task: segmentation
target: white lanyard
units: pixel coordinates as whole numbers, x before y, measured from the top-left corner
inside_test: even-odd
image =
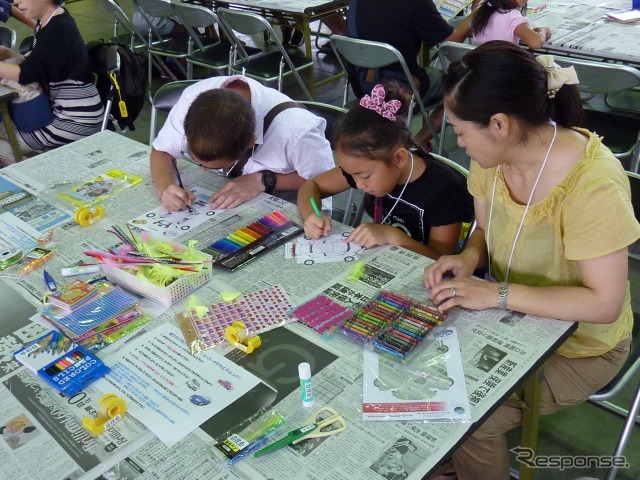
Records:
[[[508,262],[506,274],[503,281],[507,282],[509,277],[510,269],[516,245],[523,227],[526,216],[536,189],[549,157],[552,148],[556,139],[557,133],[557,125],[553,120],[549,120],[550,124],[554,127],[554,133],[550,144],[542,165],[536,179],[528,200],[518,229],[515,236]],[[488,261],[488,273],[490,278],[492,278],[491,269],[490,238],[490,233],[494,202],[498,175],[501,169],[501,164],[496,170],[494,180],[487,230],[486,238]]]
[[[381,224],[385,224],[386,220],[388,219],[400,200],[411,178],[413,172],[414,166],[414,158],[412,152],[409,152],[409,153],[411,157],[411,165],[409,175],[401,191],[394,204],[387,214],[381,222]]]

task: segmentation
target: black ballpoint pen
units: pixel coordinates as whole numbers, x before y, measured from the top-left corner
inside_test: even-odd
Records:
[[[179,187],[184,190],[184,188],[178,168],[176,159],[173,159],[172,162],[173,166],[177,179]],[[191,206],[187,203],[188,210],[191,214],[194,211]]]

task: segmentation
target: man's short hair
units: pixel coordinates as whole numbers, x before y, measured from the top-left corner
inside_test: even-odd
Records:
[[[190,106],[184,121],[184,128],[189,150],[198,160],[207,161],[221,159],[236,160],[241,157],[253,140],[255,132],[255,113],[248,99],[233,90],[222,88],[202,92],[193,102]]]

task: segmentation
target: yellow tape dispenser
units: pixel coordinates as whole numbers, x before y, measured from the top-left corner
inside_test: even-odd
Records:
[[[75,213],[75,218],[76,222],[82,226],[89,226],[105,217],[104,207],[100,205],[95,206],[83,207],[78,208]]]
[[[82,423],[85,428],[95,435],[103,433],[123,418],[126,412],[126,401],[111,392],[101,397],[99,401],[100,405],[97,418],[93,419],[86,417],[83,418]]]
[[[227,340],[231,345],[247,354],[251,353],[257,348],[261,346],[261,340],[259,336],[248,337],[245,324],[239,321],[235,321],[229,326],[225,328],[225,336]]]

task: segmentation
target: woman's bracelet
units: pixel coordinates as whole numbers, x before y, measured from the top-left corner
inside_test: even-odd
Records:
[[[499,284],[498,304],[498,308],[502,310],[506,310],[507,308],[507,298],[508,284],[507,282],[503,282]]]

